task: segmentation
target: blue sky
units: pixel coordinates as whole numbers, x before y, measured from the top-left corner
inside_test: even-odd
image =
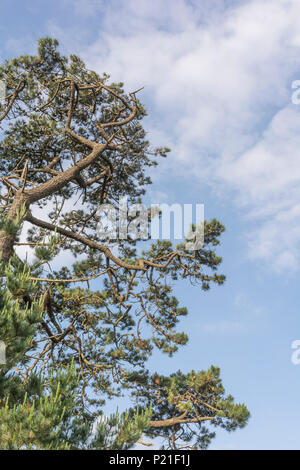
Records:
[[[300,79],[300,3],[295,0],[202,1],[186,0],[114,0],[107,2],[96,0],[22,0],[1,0],[0,55],[2,59],[25,53],[35,53],[37,39],[48,35],[58,38],[62,52],[79,54],[91,69],[112,74],[110,79],[124,82],[127,92],[145,86],[139,97],[145,103],[149,114],[144,124],[153,145],[168,145],[173,150],[152,177],[154,183],[149,191],[147,200],[156,203],[204,203],[206,219],[216,217],[227,227],[219,251],[224,260],[220,270],[227,275],[226,284],[207,293],[186,284],[180,284],[176,290],[178,296],[189,309],[189,315],[180,325],[189,334],[190,342],[173,359],[155,356],[150,365],[164,375],[180,368],[184,371],[207,368],[212,364],[220,366],[225,387],[238,400],[246,403],[252,415],[249,425],[243,430],[228,434],[219,431],[211,449],[299,449],[300,391],[300,366],[292,363],[291,342],[300,338],[299,293],[300,241],[300,106],[292,103],[292,81]]]

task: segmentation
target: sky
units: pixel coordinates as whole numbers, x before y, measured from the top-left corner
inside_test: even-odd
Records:
[[[296,81],[300,79],[300,2],[296,0],[151,0],[50,0],[1,0],[0,55],[2,60],[22,54],[35,54],[39,37],[51,36],[58,39],[62,53],[80,55],[90,69],[111,74],[111,81],[123,82],[127,92],[144,87],[138,96],[149,112],[144,125],[152,145],[167,145],[172,151],[156,171],[151,173],[153,184],[148,192],[147,201],[153,203],[205,204],[205,219],[218,218],[227,228],[217,253],[224,257],[220,271],[228,276],[225,285],[205,292],[181,282],[175,292],[182,304],[188,307],[189,313],[180,326],[189,336],[189,343],[172,358],[156,355],[148,365],[163,375],[177,370],[206,369],[212,364],[219,366],[226,391],[249,407],[251,418],[247,427],[229,434],[219,430],[210,449],[300,449],[300,403],[300,367],[296,350],[292,349],[292,343],[300,338],[299,291],[300,247],[300,107]]]

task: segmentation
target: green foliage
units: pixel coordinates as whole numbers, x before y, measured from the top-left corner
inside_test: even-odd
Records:
[[[108,417],[101,417],[98,421],[96,430],[96,434],[90,445],[91,448],[96,448],[100,450],[126,450],[133,446],[140,438],[143,433],[149,426],[149,422],[152,414],[151,407],[144,409],[146,410],[140,412],[138,408],[134,413],[125,412],[121,415],[117,412]]]
[[[29,295],[35,291],[35,285],[29,280],[30,272],[24,264],[22,271],[12,266],[13,261],[4,267],[4,263],[0,266],[1,274],[4,278],[6,282],[0,288],[0,307],[1,311],[0,322],[0,338],[7,345],[6,352],[7,362],[5,367],[2,367],[5,371],[16,365],[22,358],[27,350],[32,346],[33,338],[35,334],[37,325],[40,323],[42,316],[42,306],[41,301],[34,302],[30,307],[26,301]]]
[[[232,395],[226,396],[220,377],[220,369],[211,365],[210,370],[197,372],[193,370],[186,374],[179,371],[167,377],[155,374],[151,376],[144,376],[143,382],[137,377],[130,377],[136,386],[133,394],[138,401],[143,400],[144,404],[152,403],[152,420],[158,424],[166,420],[173,420],[173,425],[162,427],[149,427],[144,433],[151,437],[164,437],[168,448],[174,448],[178,445],[185,445],[194,449],[206,449],[216,434],[205,424],[210,423],[214,427],[220,427],[230,431],[244,427],[247,423],[250,415],[248,410],[244,404],[235,404]]]
[[[37,283],[30,280],[30,268],[15,255],[6,266],[3,262],[0,266],[1,277],[5,280],[0,287],[0,338],[6,346],[6,362],[0,365],[0,449],[13,450],[29,449],[68,450],[74,448],[106,449],[111,439],[111,430],[113,426],[115,437],[112,442],[112,448],[128,448],[138,440],[147,426],[151,415],[151,409],[142,412],[136,411],[133,417],[129,418],[128,413],[117,414],[107,419],[100,416],[95,433],[93,429],[95,416],[80,412],[80,377],[73,363],[57,369],[48,368],[44,373],[39,372],[28,373],[33,367],[32,363],[25,376],[17,372],[31,360],[25,354],[37,348],[37,344],[33,339],[43,320],[43,299],[34,300],[29,308],[27,299],[36,292]],[[54,257],[55,237],[51,241],[50,254]],[[52,258],[47,255],[47,261]]]
[[[15,218],[13,219],[9,219],[5,217],[0,217],[0,230],[2,230],[7,234],[13,237],[17,240],[20,233],[20,231],[21,225],[25,217],[26,212],[26,208],[24,203],[20,209],[17,213]]]

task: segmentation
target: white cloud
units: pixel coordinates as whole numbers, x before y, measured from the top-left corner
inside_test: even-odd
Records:
[[[124,82],[128,91],[145,86],[141,99],[151,104],[151,115],[146,123],[155,135],[169,135],[169,144],[172,148],[172,158],[180,174],[185,173],[210,180],[215,187],[222,188],[223,194],[235,194],[234,199],[238,207],[246,208],[252,219],[249,240],[249,253],[252,258],[265,260],[268,265],[280,270],[288,266],[297,269],[300,261],[297,253],[300,247],[300,225],[297,209],[300,183],[299,146],[300,115],[297,106],[291,104],[291,81],[298,79],[300,35],[299,28],[300,2],[295,0],[254,0],[246,2],[205,2],[165,0],[163,9],[160,1],[131,0],[124,2],[114,1],[101,5],[101,27],[98,38],[89,46],[83,45],[79,52],[86,60],[90,68],[111,73],[112,79]],[[285,214],[289,214],[288,235],[283,235],[279,224]],[[89,12],[99,13],[99,8],[89,1]]]
[[[223,161],[217,170],[222,180],[227,182],[230,187],[237,190],[239,204],[248,210],[248,218],[252,220],[253,226],[248,236],[250,252],[250,257],[254,259],[262,259],[271,264],[278,271],[287,270],[291,272],[298,268],[300,260],[300,163],[300,114],[296,106],[290,105],[277,112],[261,137],[255,145],[232,161]]]

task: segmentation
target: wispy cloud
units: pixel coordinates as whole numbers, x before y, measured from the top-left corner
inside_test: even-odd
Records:
[[[97,39],[88,45],[77,46],[91,68],[110,73],[113,80],[124,81],[129,91],[145,85],[142,98],[151,105],[151,115],[146,123],[154,136],[168,136],[168,143],[172,148],[173,168],[188,178],[192,175],[210,180],[222,197],[230,195],[236,207],[245,209],[251,218],[247,232],[249,257],[262,260],[277,270],[300,268],[300,223],[298,211],[300,179],[299,150],[300,113],[298,107],[291,104],[291,82],[298,78],[300,36],[298,24],[300,4],[297,0],[226,2],[165,1],[163,10],[159,0],[150,2],[131,0],[126,2],[115,1],[104,3],[88,2],[86,13],[102,16]],[[288,217],[288,226],[283,232],[281,221]],[[82,7],[81,2],[75,2],[78,8]],[[65,42],[67,32],[62,31]]]

